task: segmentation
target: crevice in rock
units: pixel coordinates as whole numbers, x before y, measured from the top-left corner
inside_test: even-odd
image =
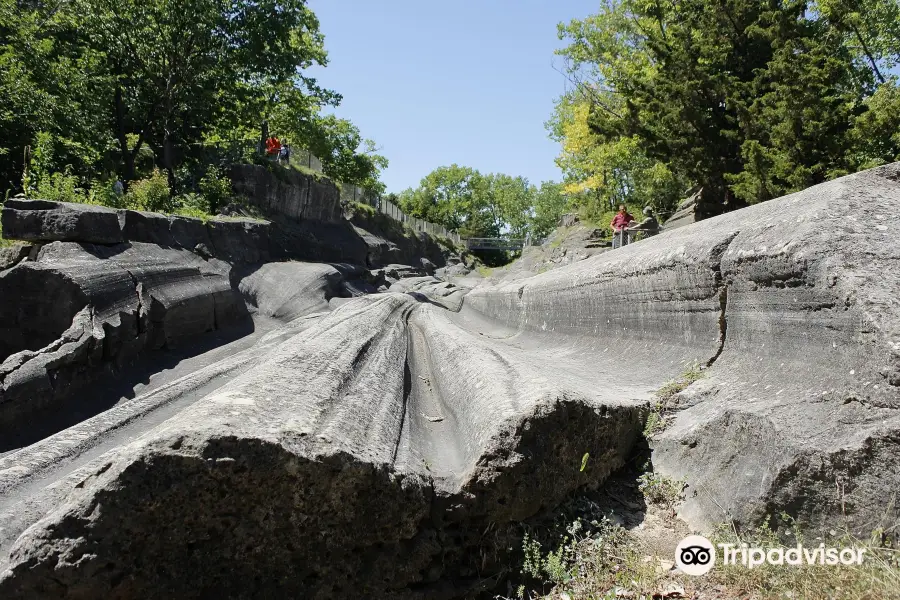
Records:
[[[412,392],[412,378],[410,364],[410,347],[412,342],[408,334],[407,341],[407,348],[404,360],[403,399],[402,398],[401,421],[398,431],[396,443],[393,451],[391,464],[396,466],[397,457],[402,440],[404,436],[404,430],[408,425],[408,419],[409,399]]]
[[[706,368],[712,367],[723,351],[727,337],[727,313],[728,285],[722,274],[722,259],[733,241],[741,232],[735,231],[711,250],[711,260],[710,267],[714,274],[719,304],[718,329],[719,329],[716,353],[706,361]]]

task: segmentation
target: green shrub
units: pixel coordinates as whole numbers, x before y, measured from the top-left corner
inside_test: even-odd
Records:
[[[682,498],[682,493],[686,486],[686,481],[672,479],[650,471],[644,473],[638,478],[639,484],[638,488],[648,503],[654,504],[671,510]]]
[[[167,177],[156,168],[150,177],[132,182],[125,199],[126,206],[131,209],[158,212],[172,212],[176,207],[170,193]]]
[[[86,191],[80,185],[79,179],[71,173],[71,166],[67,166],[65,171],[42,175],[36,182],[36,186],[28,193],[30,197],[53,201],[81,203],[85,203],[89,200]]]
[[[198,186],[200,194],[203,198],[205,204],[199,208],[211,214],[215,214],[219,209],[229,203],[233,196],[231,179],[215,166],[211,166],[200,180]]]

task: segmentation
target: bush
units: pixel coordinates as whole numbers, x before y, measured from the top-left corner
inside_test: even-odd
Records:
[[[219,208],[229,203],[232,198],[232,184],[230,178],[226,175],[216,166],[211,166],[200,180],[198,186],[205,203],[202,209],[211,214],[215,214]]]
[[[41,176],[37,181],[37,186],[28,193],[30,197],[38,198],[53,201],[83,203],[87,202],[88,196],[85,190],[81,187],[78,178],[71,173],[71,166],[67,166],[63,173],[58,172]]]
[[[128,208],[157,212],[172,212],[176,207],[170,193],[167,177],[156,168],[149,178],[132,182],[129,190],[125,197],[125,203]]]

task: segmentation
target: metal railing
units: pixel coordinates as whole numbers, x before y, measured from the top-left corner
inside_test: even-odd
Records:
[[[464,240],[468,250],[498,250],[515,251],[522,250],[527,243],[527,239],[517,238],[468,238]]]

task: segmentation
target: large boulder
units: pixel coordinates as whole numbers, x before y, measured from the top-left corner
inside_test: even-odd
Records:
[[[46,201],[15,199],[6,200],[2,212],[2,229],[6,238],[28,241],[64,241],[106,244],[120,243],[124,241],[119,211],[99,206]]]
[[[324,312],[329,310],[328,300],[341,294],[340,285],[345,275],[336,267],[328,264],[316,263],[284,262],[250,266],[232,275],[239,282],[238,287],[252,313],[266,317],[287,321],[316,312]]]

